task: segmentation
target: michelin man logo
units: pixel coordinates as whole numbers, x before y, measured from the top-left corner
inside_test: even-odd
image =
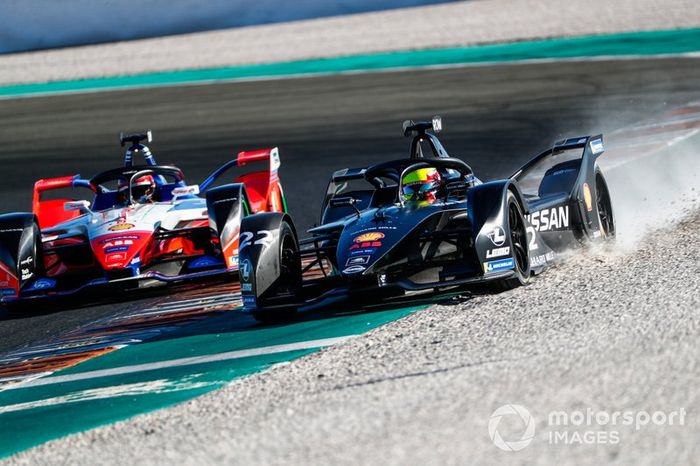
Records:
[[[488,429],[489,435],[495,446],[504,451],[518,451],[523,449],[529,445],[533,439],[535,434],[535,421],[527,409],[520,405],[511,404],[507,404],[496,409],[492,414],[489,420]],[[501,436],[498,430],[499,423],[504,416],[513,416],[511,415],[520,416],[524,426],[525,430],[520,439],[515,441],[505,441]]]

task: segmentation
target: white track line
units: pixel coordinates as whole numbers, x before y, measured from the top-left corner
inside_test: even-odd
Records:
[[[314,340],[264,347],[233,351],[210,355],[184,358],[99,370],[85,372],[60,376],[46,377],[38,379],[33,379],[7,387],[6,390],[49,385],[63,383],[72,382],[110,376],[130,374],[154,370],[221,361],[226,361],[255,356],[267,355],[292,351],[318,348],[333,345],[345,341],[354,335],[345,336]]]

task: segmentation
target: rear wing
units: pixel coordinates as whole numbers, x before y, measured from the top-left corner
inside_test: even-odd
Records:
[[[557,207],[572,215],[571,224],[584,224],[591,228],[595,228],[598,212],[593,189],[597,189],[596,159],[604,152],[603,136],[600,134],[558,141],[549,149],[540,154],[527,163],[511,177],[517,184],[527,203],[527,211],[534,215],[538,212]]]
[[[278,170],[281,164],[278,147],[252,151],[243,151],[238,154],[237,158],[222,165],[200,184],[200,194],[213,186],[214,182],[233,167],[242,167],[255,162],[268,162],[268,169],[241,174],[230,182],[244,184],[250,203],[251,210],[256,213],[269,211],[286,212],[287,207],[278,174]]]
[[[204,181],[200,183],[200,192],[204,192],[224,173],[234,167],[242,167],[250,163],[269,160],[269,173],[271,180],[274,175],[276,179],[278,170],[281,164],[278,147],[273,148],[253,151],[245,151],[239,152],[237,158],[228,162],[221,166],[208,176]]]
[[[598,135],[577,137],[556,141],[551,148],[539,154],[509,177],[516,180],[522,177],[535,166],[542,162],[546,158],[566,150],[582,149],[581,156],[582,166],[589,165],[594,162],[604,152],[603,135],[598,133]]]
[[[347,168],[333,172],[331,182],[340,182],[354,180],[364,179],[367,168],[363,167],[364,168]]]
[[[41,229],[48,228],[81,215],[79,211],[66,211],[64,207],[66,202],[77,200],[75,197],[65,197],[50,199],[44,199],[44,193],[54,190],[70,188],[87,188],[94,194],[94,189],[88,180],[82,179],[79,174],[75,175],[37,180],[34,187],[32,210],[37,217]]]

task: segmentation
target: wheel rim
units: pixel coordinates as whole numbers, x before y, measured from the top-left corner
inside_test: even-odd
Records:
[[[524,274],[527,269],[528,260],[526,231],[522,216],[521,216],[515,203],[511,203],[509,207],[509,221],[511,241],[516,265],[520,273]]]
[[[601,228],[604,237],[611,237],[615,235],[615,230],[613,216],[609,196],[605,185],[598,179],[596,186],[596,202],[598,211],[598,215]]]

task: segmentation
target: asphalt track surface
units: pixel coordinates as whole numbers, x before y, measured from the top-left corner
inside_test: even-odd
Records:
[[[123,153],[117,142],[118,131],[152,129],[156,138],[151,147],[160,162],[180,165],[191,182],[201,181],[210,171],[242,150],[279,145],[282,159],[281,175],[291,211],[301,230],[314,224],[329,174],[336,169],[405,156],[409,141],[401,137],[400,126],[404,118],[427,118],[436,113],[443,115],[445,130],[441,140],[451,154],[467,160],[483,180],[506,176],[534,154],[558,138],[615,129],[700,97],[698,60],[691,58],[665,58],[648,60],[584,61],[488,66],[210,85],[20,99],[0,102],[0,158],[4,177],[0,192],[0,211],[30,210],[32,184],[38,178],[80,173],[87,176],[121,164]],[[46,307],[18,315],[3,314],[0,324],[0,353],[64,332],[115,312],[122,304],[113,299],[99,304],[72,302],[59,311]],[[128,306],[146,306],[151,298],[138,296]]]

